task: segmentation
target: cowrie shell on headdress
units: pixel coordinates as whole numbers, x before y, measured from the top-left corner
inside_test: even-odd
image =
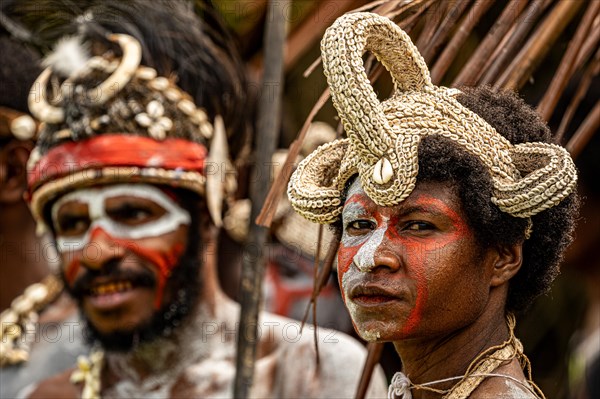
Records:
[[[381,158],[375,165],[373,171],[373,181],[379,184],[385,184],[390,181],[393,176],[393,168],[390,162],[387,158]]]
[[[192,115],[196,109],[196,108],[195,104],[191,101],[186,99],[184,99],[177,104],[178,109],[187,115]]]
[[[17,139],[24,140],[30,139],[35,136],[36,126],[35,121],[28,115],[21,115],[13,120],[10,125],[10,129],[13,134]]]
[[[169,82],[167,78],[163,77],[159,77],[152,79],[148,84],[149,87],[155,90],[162,91],[168,88],[169,86]]]
[[[135,74],[137,78],[141,79],[142,80],[150,80],[154,79],[157,75],[157,71],[153,68],[147,67],[141,66],[143,67],[138,67],[138,68]]]
[[[150,117],[154,119],[161,117],[164,113],[164,108],[162,104],[155,100],[150,102],[147,105],[147,112]]]
[[[177,89],[173,87],[166,89],[164,92],[165,97],[170,101],[175,102],[179,101],[182,97],[182,96],[181,92]]]

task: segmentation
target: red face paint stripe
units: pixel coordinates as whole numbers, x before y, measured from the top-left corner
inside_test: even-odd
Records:
[[[168,252],[162,252],[147,248],[143,248],[134,241],[115,238],[99,227],[95,227],[90,234],[90,242],[94,242],[94,239],[98,239],[101,234],[111,241],[111,247],[119,247],[124,248],[149,261],[158,268],[158,272],[157,292],[154,304],[154,308],[158,310],[162,303],[166,282],[184,250],[183,244],[179,243],[175,244]],[[72,286],[80,266],[80,259],[75,259],[67,266],[66,276],[67,282]]]

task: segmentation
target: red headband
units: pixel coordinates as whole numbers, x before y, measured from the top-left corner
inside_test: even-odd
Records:
[[[120,166],[131,166],[143,168],[159,168],[169,170],[194,171],[203,174],[207,151],[206,146],[186,140],[175,138],[168,138],[162,141],[157,141],[151,138],[131,135],[114,134],[110,135],[102,135],[79,142],[68,142],[51,149],[34,167],[29,176],[29,186],[33,192],[42,183],[62,177],[81,170]]]

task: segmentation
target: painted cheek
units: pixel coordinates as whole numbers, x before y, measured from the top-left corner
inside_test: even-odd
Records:
[[[70,287],[73,287],[74,282],[79,271],[81,266],[80,259],[78,258],[73,258],[68,264],[65,271],[65,278]]]
[[[339,285],[341,288],[342,298],[345,302],[345,295],[343,287],[343,277],[350,268],[357,253],[366,239],[366,237],[349,237],[344,231],[338,251],[338,277]],[[362,194],[358,193],[350,196],[346,202],[342,219],[353,218],[358,217],[359,214],[364,213],[366,202],[366,197]],[[343,219],[343,224],[347,224]]]
[[[403,238],[393,229],[391,229],[388,238],[392,242],[396,242],[399,248],[405,248],[405,252],[404,256],[406,264],[410,268],[410,272],[417,284],[417,296],[415,306],[411,311],[401,332],[404,335],[411,333],[416,329],[422,320],[424,308],[428,298],[428,289],[429,285],[427,275],[427,265],[437,266],[442,259],[440,252],[447,246],[460,240],[467,238],[469,231],[468,227],[459,216],[456,212],[449,208],[439,199],[427,197],[422,197],[418,199],[421,204],[433,206],[443,210],[450,219],[453,227],[453,232],[430,239],[417,239]],[[397,225],[395,220],[393,225]]]
[[[425,267],[426,257],[424,248],[420,248],[413,242],[410,248],[410,253],[407,253],[406,258],[406,263],[412,266],[411,274],[416,281],[417,291],[416,302],[414,307],[411,311],[401,332],[403,336],[412,332],[413,332],[420,323],[423,315],[423,309],[428,297],[428,285],[425,272]]]
[[[157,293],[154,304],[155,311],[156,310],[160,309],[164,295],[166,283],[184,250],[183,244],[179,243],[174,244],[171,248],[166,251],[160,251],[142,247],[133,241],[127,240],[114,239],[115,243],[129,250],[139,256],[149,261],[157,267],[159,272],[158,280]]]
[[[349,270],[355,256],[360,248],[360,245],[351,246],[347,247],[341,242],[338,252],[338,277],[339,285],[342,289],[341,290],[342,298],[345,303],[345,292],[343,284],[343,278],[345,274]]]
[[[154,304],[154,308],[158,310],[162,303],[166,283],[184,250],[183,243],[176,243],[166,251],[161,251],[153,249],[141,247],[136,241],[115,238],[100,228],[95,228],[90,236],[90,242],[93,242],[101,233],[113,243],[132,252],[156,266],[158,270],[158,280],[157,293]],[[81,266],[80,258],[74,258],[68,265],[65,273],[67,282],[72,286],[79,270]]]

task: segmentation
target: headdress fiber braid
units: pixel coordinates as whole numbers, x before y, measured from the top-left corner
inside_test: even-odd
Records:
[[[338,218],[342,208],[342,194],[346,181],[357,172],[363,188],[374,202],[382,206],[396,205],[405,199],[414,189],[418,172],[418,146],[423,136],[438,135],[450,139],[480,159],[490,172],[494,187],[494,195],[491,199],[501,210],[516,217],[528,217],[556,205],[573,191],[577,178],[575,167],[567,151],[558,145],[537,142],[513,145],[482,118],[459,103],[455,97],[460,91],[432,85],[426,64],[407,34],[389,19],[372,13],[355,13],[342,16],[327,30],[321,44],[324,70],[334,103],[349,138],[335,141],[321,146],[301,163],[291,178],[288,194],[295,209],[307,219],[320,223],[332,223]],[[383,103],[379,101],[366,75],[362,55],[368,50],[375,54],[392,76],[395,88],[391,97]],[[532,158],[545,165],[532,171],[528,165]]]

